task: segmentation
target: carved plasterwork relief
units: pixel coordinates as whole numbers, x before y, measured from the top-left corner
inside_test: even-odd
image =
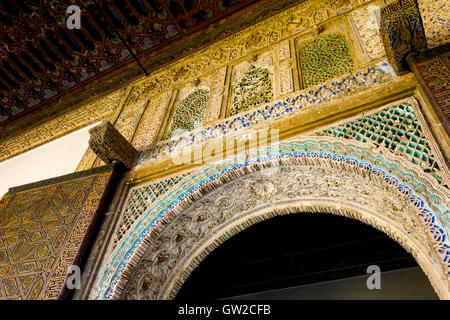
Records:
[[[379,23],[377,18],[377,14],[379,15],[380,6],[371,5],[351,12],[350,17],[352,25],[355,27],[358,37],[359,41],[361,42],[363,51],[366,56],[366,61],[374,60],[380,58],[385,55],[385,52],[379,29]]]
[[[291,45],[289,40],[286,40],[279,43],[276,50],[278,62],[276,70],[277,70],[275,78],[278,85],[275,85],[275,92],[279,95],[283,95],[294,91],[294,77],[298,77],[297,72],[297,68],[295,60],[294,54],[292,54]]]
[[[377,147],[369,142],[350,141],[336,138],[309,138],[280,142],[277,148],[269,147],[267,156],[253,156],[247,154],[206,166],[193,173],[167,192],[134,222],[106,258],[90,298],[99,299],[122,298],[172,298],[191,271],[213,247],[207,247],[213,243],[220,244],[223,240],[242,229],[236,225],[248,226],[255,215],[263,219],[281,213],[310,211],[335,213],[361,220],[382,230],[399,242],[416,257],[440,296],[449,298],[450,248],[447,237],[450,227],[450,218],[448,214],[448,190],[414,164],[406,164],[403,157],[395,154],[383,147]],[[271,175],[248,180],[241,177],[271,164],[277,163],[281,166]],[[139,271],[152,279],[140,297]],[[283,167],[301,167],[298,175],[290,173],[282,177]],[[223,194],[229,182],[234,188],[233,194]],[[189,207],[195,209],[190,215]]]
[[[337,214],[360,220],[382,230],[399,242],[417,258],[427,273],[431,272],[431,259],[425,263],[424,257],[434,257],[435,253],[424,232],[420,221],[408,196],[391,187],[383,187],[381,183],[366,176],[336,168],[307,165],[283,167],[274,175],[262,178],[258,172],[233,180],[209,193],[172,218],[166,227],[162,228],[160,234],[154,238],[131,274],[119,299],[173,299],[191,271],[198,265],[211,250],[219,245],[226,239],[252,224],[280,214],[303,212],[320,212]]]
[[[139,122],[146,107],[147,102],[143,102],[133,107],[128,106],[124,107],[115,125],[116,129],[129,141],[131,141]]]
[[[424,27],[427,40],[428,47],[431,48],[450,42],[450,5],[449,1],[443,0],[419,0],[418,4]]]
[[[71,132],[102,120],[109,120],[114,116],[115,112],[119,111],[130,89],[125,88],[109,95],[94,102],[80,107],[48,121],[25,132],[16,135],[6,140],[0,142],[0,161],[2,161],[55,139],[65,135]]]
[[[276,68],[274,91],[275,96],[286,94],[293,90],[297,75],[297,67],[287,49],[290,41],[299,35],[306,32],[315,26],[339,15],[348,14],[355,8],[364,10],[358,6],[380,3],[377,1],[368,2],[361,0],[345,1],[327,0],[323,1],[305,1],[262,22],[238,32],[199,51],[153,72],[149,77],[138,79],[126,88],[117,91],[106,97],[60,116],[26,132],[3,141],[0,145],[0,160],[6,159],[82,127],[100,120],[108,120],[115,125],[120,126],[119,130],[129,139],[136,135],[133,145],[137,147],[153,143],[158,128],[148,122],[161,123],[165,109],[159,101],[167,102],[174,88],[195,79],[210,76],[216,77],[211,92],[210,106],[205,117],[205,122],[215,121],[221,114],[221,110],[230,98],[225,95],[228,89],[226,82],[227,69],[237,64],[238,59],[247,59],[255,55],[259,55],[269,47],[273,47],[273,52],[278,51],[273,57],[275,62],[280,64]],[[116,124],[118,116],[113,113],[123,109],[123,113]],[[87,168],[93,163],[84,158],[83,162],[88,162]],[[138,121],[140,112],[143,112],[142,119]],[[87,167],[83,163],[80,168]],[[134,110],[127,111],[128,107]]]

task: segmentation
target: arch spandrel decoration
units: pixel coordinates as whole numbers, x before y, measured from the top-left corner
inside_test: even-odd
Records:
[[[145,298],[173,298],[192,269],[216,246],[238,231],[251,224],[277,214],[293,212],[325,212],[343,215],[363,221],[385,232],[405,247],[416,258],[440,297],[449,299],[450,259],[450,247],[447,235],[449,231],[449,193],[433,177],[423,173],[418,166],[404,163],[404,159],[381,148],[366,144],[334,138],[302,138],[267,148],[267,154],[254,158],[245,155],[242,161],[226,160],[204,168],[178,184],[157,201],[129,230],[106,259],[90,298],[103,299],[136,297]],[[272,165],[281,164],[276,175],[256,178],[255,170]],[[241,202],[232,198],[222,199],[230,188],[242,196]],[[201,209],[206,205],[212,205],[211,200],[216,198],[224,201],[214,205],[217,209]],[[294,180],[279,175],[297,169]],[[240,207],[232,209],[233,214],[226,214],[228,205]],[[280,179],[268,183],[263,179]],[[214,197],[209,200],[209,192],[214,193]],[[128,290],[133,287],[138,291]]]
[[[368,114],[349,118],[344,121],[325,128],[314,133],[315,136],[332,136],[364,142],[370,141],[378,147],[380,145],[403,157],[412,163],[420,166],[423,171],[432,175],[443,185],[447,187],[449,180],[450,174],[438,146],[433,137],[420,110],[419,103],[413,96],[406,99],[386,105]]]

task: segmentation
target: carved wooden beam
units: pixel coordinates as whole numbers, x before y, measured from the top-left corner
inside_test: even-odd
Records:
[[[450,137],[450,43],[445,45],[421,52],[411,54],[407,57],[407,61],[410,68],[414,73],[423,90],[429,99],[444,128]]]
[[[119,161],[128,169],[132,168],[135,164],[138,158],[138,152],[120,133],[110,122],[104,122],[103,123],[89,130],[90,136],[89,145],[92,150],[96,153],[98,157],[106,163],[111,163],[115,161]]]

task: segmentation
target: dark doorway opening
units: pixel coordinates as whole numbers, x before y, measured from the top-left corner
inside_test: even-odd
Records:
[[[276,217],[254,225],[236,235],[222,244],[207,257],[189,277],[175,299],[219,299],[272,290],[321,283],[341,279],[346,279],[364,275],[368,277],[367,268],[371,265],[378,265],[382,273],[395,270],[418,267],[417,261],[397,243],[382,232],[361,222],[344,217],[327,214],[302,213]],[[422,271],[418,270],[423,275],[428,291],[434,292]]]

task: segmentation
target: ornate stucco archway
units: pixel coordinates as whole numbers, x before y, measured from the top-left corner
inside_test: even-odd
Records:
[[[448,191],[412,165],[403,166],[403,159],[388,153],[383,149],[335,139],[305,139],[280,143],[279,148],[269,147],[268,155],[250,158],[247,154],[242,161],[229,160],[204,168],[179,184],[158,200],[150,210],[135,224],[107,258],[91,298],[170,299],[174,297],[190,273],[210,252],[224,241],[248,226],[276,215],[299,212],[313,212],[337,214],[362,221],[386,233],[413,255],[429,279],[440,298],[449,299],[450,253],[448,239]],[[272,167],[269,175],[266,171],[265,167]]]

